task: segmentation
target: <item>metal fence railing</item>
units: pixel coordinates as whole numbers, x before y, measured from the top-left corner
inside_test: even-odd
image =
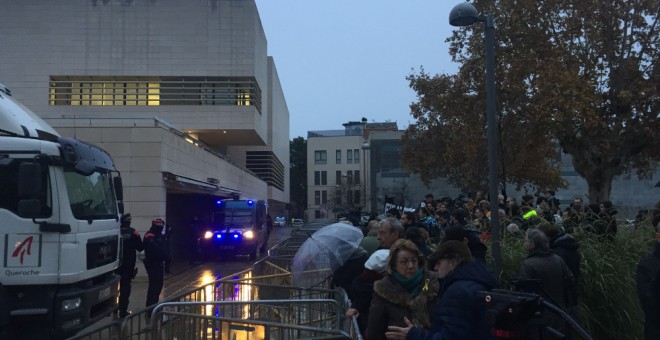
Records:
[[[142,309],[124,318],[74,336],[69,340],[124,339],[140,340],[161,339],[234,339],[234,335],[239,339],[362,339],[355,317],[349,319],[344,316],[351,303],[343,289],[329,289],[331,277],[311,288],[296,287],[292,274],[293,259],[298,248],[313,232],[312,228],[295,230],[291,237],[269,250],[269,255],[254,264],[252,268],[229,276],[225,279],[209,283],[166,299],[152,309]]]

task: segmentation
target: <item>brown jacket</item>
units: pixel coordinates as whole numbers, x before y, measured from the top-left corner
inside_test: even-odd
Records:
[[[423,279],[421,283],[422,287],[418,296],[413,299],[408,292],[391,274],[374,283],[374,292],[370,307],[367,334],[369,340],[385,339],[385,333],[388,326],[398,326],[405,327],[404,318],[405,316],[416,326],[429,329],[431,325],[430,318],[430,314],[436,305],[439,289],[439,281],[435,272],[430,272],[426,271]]]

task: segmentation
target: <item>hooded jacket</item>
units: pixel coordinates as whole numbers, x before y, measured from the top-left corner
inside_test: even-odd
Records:
[[[435,340],[454,339],[476,340],[491,339],[491,328],[485,321],[486,305],[477,296],[477,292],[499,288],[499,284],[482,261],[474,261],[457,266],[443,281],[441,287],[441,294],[437,304],[432,314],[432,326],[429,331],[418,327],[411,328],[407,335],[406,339],[431,339]]]
[[[152,223],[152,225],[148,232],[144,235],[143,244],[144,244],[145,258],[144,262],[146,266],[153,265],[162,265],[165,261],[170,259],[170,250],[167,241],[162,232],[164,225],[157,225]]]
[[[415,298],[411,298],[410,294],[392,275],[388,275],[382,279],[375,282],[373,287],[374,292],[369,311],[369,317],[367,329],[367,335],[369,340],[385,339],[385,333],[388,326],[396,326],[405,327],[404,317],[407,317],[415,326],[427,328],[431,327],[430,316],[432,311],[436,303],[440,285],[436,273],[425,271],[421,284],[422,288],[419,293]]]
[[[558,255],[562,258],[571,271],[576,281],[578,282],[581,275],[581,271],[580,267],[581,257],[579,250],[579,242],[569,234],[563,233],[553,239],[550,243],[550,248]]]

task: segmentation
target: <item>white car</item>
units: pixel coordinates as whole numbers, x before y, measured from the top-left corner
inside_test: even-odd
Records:
[[[281,216],[277,216],[274,221],[273,224],[275,227],[285,227],[286,225],[286,221],[285,217]]]
[[[303,220],[301,219],[294,219],[292,222],[292,227],[297,228],[299,228],[303,226],[304,224]]]

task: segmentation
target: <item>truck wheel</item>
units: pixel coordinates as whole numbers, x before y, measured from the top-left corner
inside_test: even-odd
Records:
[[[255,261],[257,257],[258,253],[258,246],[255,246],[254,250],[249,254],[249,260],[251,261]]]

